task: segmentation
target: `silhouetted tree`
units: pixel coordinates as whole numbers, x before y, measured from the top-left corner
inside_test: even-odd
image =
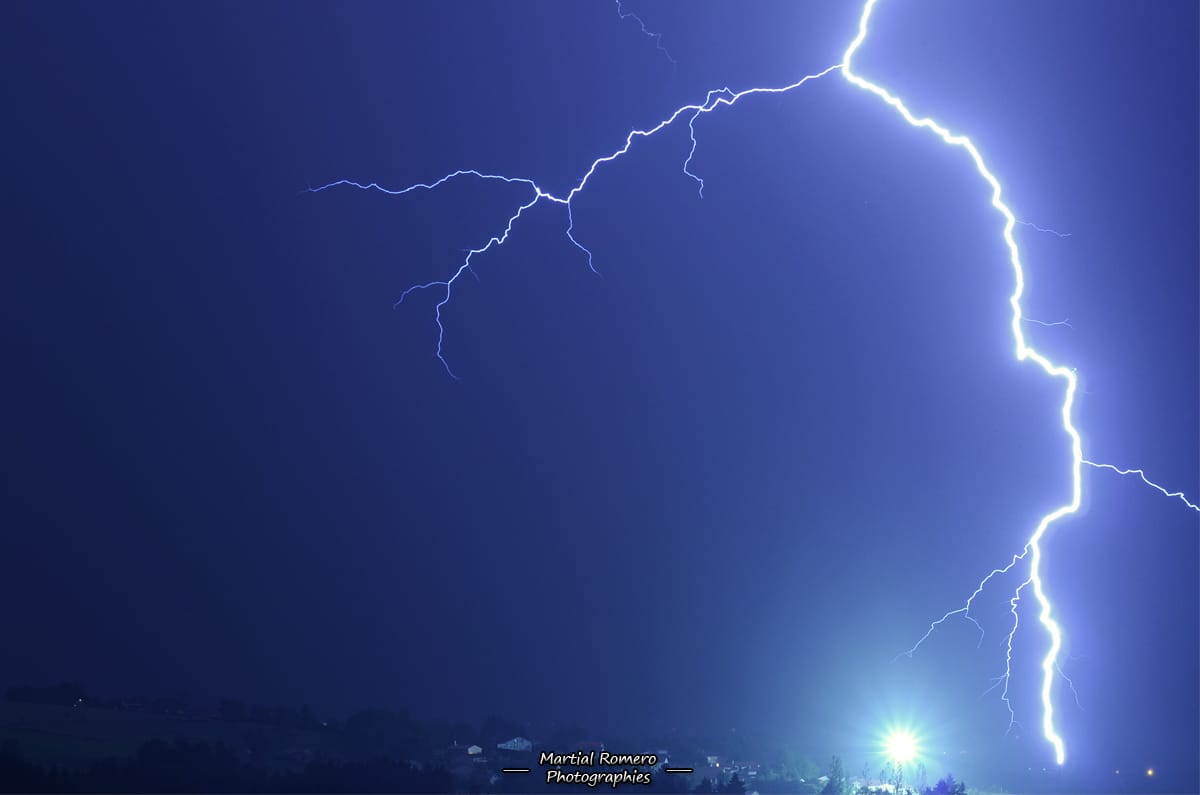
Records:
[[[720,792],[729,795],[744,795],[746,788],[739,775],[735,772],[730,781],[720,788]]]
[[[939,780],[933,788],[924,790],[929,795],[966,795],[966,787],[964,783],[960,781],[956,781],[952,774],[948,774],[945,778]]]
[[[0,792],[8,793],[31,792],[49,792],[50,784],[49,777],[45,771],[28,760],[22,755],[18,744],[12,740],[5,740],[0,750]]]
[[[843,766],[839,757],[835,755],[832,757],[827,774],[828,780],[822,791],[826,795],[842,795],[845,788],[845,778]]]
[[[372,759],[354,762],[322,760],[309,763],[303,774],[278,777],[272,784],[272,791],[283,792],[331,793],[453,793],[453,779],[446,770],[439,768],[421,770],[410,764],[388,759]]]
[[[638,791],[652,793],[657,793],[665,795],[683,795],[689,792],[688,781],[686,776],[675,774],[667,774],[661,771],[656,771],[652,776],[650,784],[645,787],[638,786]]]
[[[313,761],[301,772],[267,774],[263,769],[242,764],[233,749],[221,744],[154,741],[144,744],[135,757],[122,759],[109,758],[96,761],[85,771],[70,773],[47,771],[24,758],[15,745],[7,743],[0,749],[0,792],[57,793],[69,792],[98,793],[155,792],[170,793],[450,793],[454,791],[454,782],[449,772],[441,768],[420,769],[408,763],[387,759],[349,761]]]
[[[243,733],[242,739],[249,754],[251,761],[260,764],[264,762],[271,744],[267,735],[262,729],[256,728]]]

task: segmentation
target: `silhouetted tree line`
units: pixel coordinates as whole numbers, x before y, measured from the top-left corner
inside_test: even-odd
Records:
[[[723,783],[711,781],[708,777],[704,777],[691,792],[706,795],[709,793],[716,793],[719,795],[742,795],[747,790],[739,775],[735,773],[728,781]]]
[[[247,706],[244,702],[233,700],[222,700],[218,707],[217,717],[222,720],[241,723],[251,723],[271,726],[315,731],[329,728],[328,723],[320,720],[306,704],[298,710],[292,707],[282,706],[271,708],[261,705]]]
[[[134,711],[168,715],[185,715],[194,714],[187,699],[175,696],[110,698],[90,696],[79,683],[68,682],[49,686],[28,685],[9,687],[4,694],[8,702],[58,706],[86,706],[92,708]],[[230,722],[249,723],[275,727],[317,731],[331,728],[328,722],[321,721],[306,704],[298,709],[288,706],[269,707],[261,705],[248,705],[238,700],[224,700],[219,703],[216,718]],[[212,717],[210,710],[204,717]]]
[[[450,772],[440,768],[425,769],[393,759],[370,759],[357,761],[317,760],[309,763],[301,772],[273,772],[241,762],[233,748],[220,744],[154,741],[146,742],[133,758],[98,760],[84,770],[47,769],[28,760],[10,740],[0,750],[0,793],[125,793],[129,792],[198,793],[450,793],[455,790]]]
[[[953,775],[948,775],[943,779],[939,780],[934,787],[925,789],[925,795],[966,795],[966,787],[964,783],[960,781],[956,781]]]
[[[416,720],[404,710],[363,709],[342,723],[320,721],[309,708],[249,706],[239,700],[222,700],[215,714],[210,709],[200,716],[190,712],[185,698],[91,698],[80,684],[67,682],[56,685],[10,687],[6,692],[7,701],[68,707],[82,706],[217,719],[236,724],[248,724],[237,746],[155,740],[145,743],[134,758],[98,760],[85,769],[39,766],[23,756],[15,745],[7,743],[0,754],[0,792],[310,792],[454,792],[454,777],[448,770],[471,743],[482,745],[491,764],[475,766],[460,784],[470,791],[528,792],[546,790],[561,794],[590,791],[585,785],[547,785],[539,775],[489,777],[512,756],[512,766],[525,765],[524,756],[498,749],[497,744],[517,736],[531,736],[525,725],[492,716],[477,727],[461,722]],[[754,788],[767,795],[800,793],[846,795],[854,789],[836,755],[824,770],[784,747],[754,780]],[[678,766],[702,768],[706,748],[730,745],[742,759],[755,757],[770,744],[765,738],[740,735],[718,741],[675,737],[651,747],[671,746],[671,762]],[[739,795],[747,789],[742,779],[720,770],[715,780],[704,778],[697,784],[686,776],[657,773],[644,792],[673,794]],[[324,739],[309,738],[302,752],[310,760],[301,773],[276,769],[296,740],[271,728],[323,732]],[[894,779],[882,770],[878,779],[890,782],[895,791],[940,795],[965,795],[965,786],[950,776],[925,789],[923,772],[918,786],[905,790],[898,772]],[[592,734],[578,725],[552,729],[539,746],[562,750]],[[608,736],[610,747],[635,747]],[[874,790],[863,786],[856,795],[869,795]],[[405,760],[422,760],[424,768]]]
[[[965,783],[956,780],[952,774],[948,774],[945,778],[939,780],[935,786],[919,790],[922,795],[966,795],[967,791]],[[881,795],[895,793],[916,795],[918,789],[907,787],[902,784],[898,786],[892,783],[892,789],[866,786],[861,787],[855,795]]]
[[[6,691],[6,700],[10,702],[27,703],[60,706],[70,706],[85,701],[87,696],[86,692],[82,686],[76,683],[64,683],[56,685],[42,687],[36,686],[21,686],[9,687]]]
[[[189,712],[188,700],[178,696],[107,698],[90,696],[80,684],[68,682],[49,686],[35,686],[29,685],[10,687],[6,690],[5,697],[8,702],[68,707],[81,706],[103,709],[128,710],[170,715],[180,715]]]

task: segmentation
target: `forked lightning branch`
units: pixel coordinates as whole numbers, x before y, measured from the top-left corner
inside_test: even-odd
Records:
[[[1188,509],[1200,512],[1200,508],[1180,492],[1171,492],[1149,479],[1141,469],[1126,469],[1084,458],[1080,433],[1073,420],[1079,381],[1073,368],[1052,361],[1033,347],[1024,335],[1023,322],[1038,322],[1024,315],[1022,304],[1025,288],[1024,266],[1013,229],[1019,221],[1003,199],[1000,180],[995,176],[970,138],[954,133],[933,119],[915,116],[900,98],[852,69],[854,57],[867,41],[872,13],[880,0],[866,0],[857,29],[840,62],[782,87],[751,87],[736,92],[726,87],[709,91],[703,101],[678,108],[652,128],[631,131],[617,149],[596,159],[568,193],[559,197],[543,189],[534,179],[496,174],[470,169],[456,171],[429,182],[396,189],[343,179],[309,190],[313,192],[344,186],[396,195],[434,189],[459,177],[524,185],[529,196],[480,247],[469,250],[446,279],[414,285],[401,293],[397,306],[414,293],[431,291],[439,296],[433,311],[438,336],[435,354],[450,376],[457,379],[445,357],[442,310],[450,303],[456,283],[470,269],[475,258],[507,243],[524,212],[544,201],[564,208],[565,234],[594,272],[591,252],[574,234],[573,200],[584,190],[597,170],[626,154],[638,140],[652,136],[682,120],[687,120],[692,148],[683,161],[683,173],[703,186],[703,180],[689,169],[697,141],[697,122],[707,113],[758,95],[787,93],[838,72],[849,85],[890,106],[902,122],[930,132],[930,139],[963,152],[965,165],[972,166],[990,190],[991,204],[1003,225],[999,242],[1008,252],[1014,287],[1008,298],[1015,358],[1033,365],[1061,385],[1059,438],[1071,454],[1071,487],[1059,506],[1045,515],[1031,528],[1025,544],[1003,565],[990,571],[961,605],[932,622],[926,632],[906,654],[912,656],[937,627],[956,617],[974,622],[971,612],[975,600],[994,579],[1015,569],[1026,575],[1010,596],[1012,624],[1006,639],[1004,671],[996,680],[1007,706],[1013,646],[1019,629],[1018,607],[1027,594],[1032,594],[1043,635],[1044,652],[1040,690],[1042,732],[1060,766],[1065,760],[1065,744],[1055,724],[1055,685],[1064,631],[1055,618],[1050,585],[1042,578],[1043,538],[1055,522],[1078,511],[1082,496],[1082,469],[1085,465],[1123,475],[1134,475],[1166,496],[1180,499]],[[646,30],[642,30],[661,46],[661,37]]]

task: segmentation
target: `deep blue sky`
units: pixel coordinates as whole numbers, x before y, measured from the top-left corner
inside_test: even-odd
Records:
[[[565,211],[541,205],[522,219],[505,249],[482,256],[446,312],[446,353],[462,382],[440,370],[430,293],[391,309],[405,286],[445,276],[526,198],[520,189],[468,181],[401,198],[343,190],[308,195],[303,188],[345,178],[399,187],[466,167],[531,178],[560,194],[626,134],[721,86],[783,85],[837,62],[856,28],[858,4],[626,4],[663,36],[677,69],[609,1],[510,3],[15,3],[0,34],[5,102],[5,461],[2,683],[80,679],[99,692],[174,692],[345,709],[407,705],[420,714],[585,723],[601,732],[762,730],[860,769],[886,720],[911,720],[950,769],[1018,787],[1143,789],[1127,775],[1153,764],[1165,789],[1199,788],[1198,517],[1128,478],[1085,471],[1086,510],[1048,536],[1045,578],[1068,640],[1063,661],[1084,709],[1059,682],[1055,695],[1070,759],[1059,780],[1025,777],[1053,760],[1036,727],[1042,635],[1028,599],[1014,652],[1015,732],[995,693],[979,696],[1002,665],[1009,578],[979,600],[985,643],[963,622],[947,624],[912,660],[890,661],[1022,545],[1035,521],[1067,495],[1067,447],[1056,420],[1061,386],[1014,360],[1007,313],[1012,278],[985,188],[968,160],[835,75],[784,96],[753,99],[702,118],[693,169],[707,180],[703,200],[680,170],[690,142],[681,123],[602,170],[575,204],[576,236],[594,251],[599,279],[564,237]],[[1081,372],[1078,420],[1090,458],[1147,470],[1166,485],[1199,494],[1197,7],[1189,2],[954,3],[883,0],[856,68],[977,142],[1021,218],[1071,234],[1066,240],[1020,227],[1031,317],[1072,326],[1028,329],[1034,345]]]

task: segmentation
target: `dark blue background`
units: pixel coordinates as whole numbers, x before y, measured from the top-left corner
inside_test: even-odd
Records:
[[[708,182],[703,200],[680,169],[690,143],[680,123],[599,172],[575,204],[576,236],[594,252],[600,279],[564,237],[565,211],[541,204],[519,222],[509,246],[481,257],[446,311],[446,354],[463,382],[449,379],[434,356],[433,294],[390,308],[405,286],[450,274],[466,248],[481,245],[528,195],[521,188],[467,180],[409,196],[302,189],[345,177],[399,187],[466,167],[531,178],[560,195],[626,135],[721,86],[782,85],[838,62],[858,23],[854,4],[630,4],[663,39],[678,68],[608,3],[17,3],[3,27],[5,443],[1,681],[83,680],[97,692],[174,691],[344,709],[407,704],[420,714],[586,723],[601,732],[763,730],[860,769],[888,720],[913,721],[936,761],[1019,788],[1198,788],[1197,516],[1130,479],[1087,470],[1085,512],[1047,537],[1045,571],[1082,707],[1055,688],[1069,760],[1061,778],[1027,779],[1053,759],[1037,728],[1043,636],[1027,599],[1014,656],[1015,731],[987,679],[1001,671],[1010,576],[978,602],[987,639],[952,621],[911,660],[890,661],[1020,547],[1039,516],[1067,499],[1068,450],[1056,420],[1061,386],[1014,359],[1007,300],[1013,281],[986,188],[967,160],[834,74],[787,95],[751,99],[701,118],[694,170]],[[1082,375],[1077,418],[1089,457],[1147,471],[1195,499],[1198,488],[1197,13],[1195,4],[882,2],[856,69],[977,142],[1020,217],[1072,234],[1065,240],[1020,226],[1031,316],[1072,326],[1027,329],[1033,344]],[[1153,764],[1155,782],[1127,776]]]

